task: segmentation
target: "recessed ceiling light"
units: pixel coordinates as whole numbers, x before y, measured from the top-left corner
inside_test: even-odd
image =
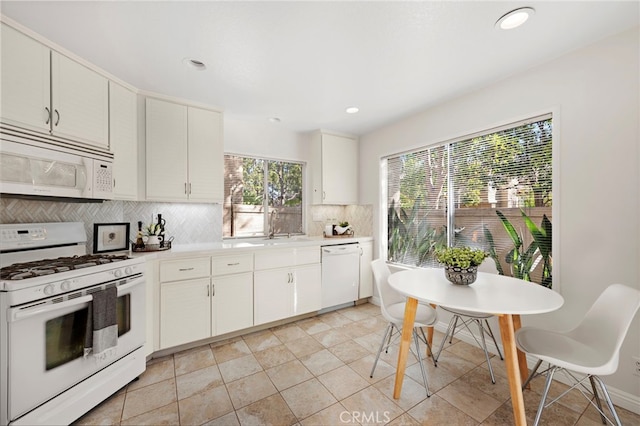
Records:
[[[268,121],[272,123],[277,123],[281,122],[281,119],[277,117],[272,117],[268,118]]]
[[[517,28],[523,24],[528,20],[529,16],[535,14],[535,10],[530,7],[523,7],[511,11],[504,15],[495,23],[495,27],[506,30]]]
[[[183,63],[187,66],[194,69],[198,70],[202,70],[206,69],[206,64],[201,61],[191,58],[183,58]]]
[[[350,106],[352,107],[347,107],[345,111],[349,114],[354,114],[358,112],[359,112],[359,108],[354,106]]]

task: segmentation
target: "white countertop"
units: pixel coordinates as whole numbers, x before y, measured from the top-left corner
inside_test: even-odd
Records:
[[[284,236],[271,239],[264,237],[229,239],[218,242],[185,244],[172,244],[172,248],[168,250],[149,252],[131,252],[132,257],[144,256],[148,258],[165,258],[180,255],[196,255],[200,254],[207,255],[218,255],[231,254],[239,252],[283,248],[334,245],[372,241],[373,237],[368,236],[338,237],[326,238],[322,236],[296,236],[288,237]]]

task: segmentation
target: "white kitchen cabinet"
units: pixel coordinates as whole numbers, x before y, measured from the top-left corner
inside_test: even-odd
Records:
[[[322,131],[318,131],[313,134],[312,141],[312,147],[314,162],[312,166],[312,184],[313,188],[312,199],[313,204],[329,204],[346,205],[358,203],[358,140],[354,138],[345,136],[332,134]]]
[[[373,296],[373,276],[371,264],[373,257],[373,245],[372,241],[361,241],[359,244],[361,252],[360,257],[360,273],[359,296],[360,299]]]
[[[159,349],[159,299],[159,293],[158,260],[148,259],[145,262],[145,275],[146,297],[146,328],[145,355],[149,356],[155,351]]]
[[[58,136],[81,141],[109,150],[109,103],[108,80],[99,74],[57,52],[52,51],[51,61],[52,125],[52,133]]]
[[[293,316],[320,310],[321,308],[321,265],[319,263],[296,267],[293,273],[294,289],[294,297]]]
[[[253,253],[246,253],[227,256],[198,257],[159,261],[160,293],[160,349],[171,347],[251,327],[253,326]]]
[[[189,199],[194,201],[213,202],[222,202],[223,198],[224,179],[224,171],[223,164],[224,152],[222,131],[222,114],[214,111],[191,107],[188,110],[188,179]]]
[[[253,254],[247,253],[230,256],[212,256],[212,288],[211,307],[212,335],[219,335],[247,328],[253,326]]]
[[[110,81],[109,90],[110,106],[109,104],[110,146],[114,156],[113,171],[114,187],[114,199],[137,200],[137,125],[137,98],[135,93],[116,83]]]
[[[1,107],[0,111],[2,122],[45,133],[50,133],[50,116],[49,112],[51,107],[50,96],[50,50],[42,44],[7,25],[2,22],[1,27],[1,74]]]
[[[212,336],[219,335],[251,327],[253,326],[253,275],[250,271],[246,273],[221,276],[212,278],[211,317]]]
[[[2,93],[1,116],[4,123],[34,131],[48,134],[109,150],[109,116],[108,79],[79,63],[51,49],[28,36],[3,23],[2,28],[1,63]]]
[[[254,290],[254,324],[258,325],[302,314],[321,310],[321,278],[320,251],[319,247],[303,247],[301,248],[279,249],[266,250],[255,253]]]
[[[211,260],[209,256],[160,261],[159,268],[160,292],[160,349],[171,347],[210,337],[211,333]]]
[[[146,105],[146,200],[176,201],[221,202],[223,197],[223,162],[222,117],[221,113],[147,97]]]
[[[165,283],[160,283],[160,349],[179,345],[206,338],[211,337],[210,296],[210,277]]]

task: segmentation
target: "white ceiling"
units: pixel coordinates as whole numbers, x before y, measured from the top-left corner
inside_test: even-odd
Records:
[[[639,25],[639,1],[585,1],[530,1],[320,2],[116,1],[44,1],[1,1],[1,13],[140,89],[221,107],[227,116],[243,120],[265,120],[269,117],[279,117],[282,122],[275,124],[297,132],[320,128],[360,135],[417,111],[484,86],[611,35]],[[504,13],[521,6],[533,6],[537,13],[522,27],[509,31],[495,30],[494,23]],[[207,70],[195,71],[184,66],[182,61],[186,56],[206,63]],[[345,108],[353,104],[361,108],[358,114],[345,114]]]

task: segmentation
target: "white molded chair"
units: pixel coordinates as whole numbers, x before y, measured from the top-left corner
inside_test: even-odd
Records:
[[[486,344],[485,334],[489,335],[493,341],[501,360],[503,356],[488,321],[494,315],[489,313],[480,313],[454,309],[444,306],[440,306],[440,308],[453,314],[447,329],[437,353],[434,357],[434,361],[437,363],[444,347],[447,338],[451,345],[453,336],[463,328],[466,328],[479,346],[483,349],[489,370],[492,383],[495,384],[495,378]],[[478,272],[499,273],[492,259],[486,259],[478,268]],[[476,323],[480,336],[479,340],[468,325],[472,323]]]
[[[371,262],[374,279],[380,297],[381,311],[382,315],[389,323],[387,327],[378,351],[370,376],[372,378],[381,353],[384,349],[386,352],[391,344],[392,335],[400,336],[402,330],[406,301],[406,297],[402,295],[390,287],[388,280],[391,273],[384,259],[377,259]],[[427,395],[430,396],[426,372],[422,359],[419,342],[422,341],[427,345],[428,351],[431,354],[431,349],[424,333],[423,327],[433,326],[437,320],[436,310],[430,305],[419,303],[416,312],[413,331],[413,337],[415,345],[415,355],[419,361]]]
[[[603,423],[613,423],[603,412],[596,384],[597,382],[604,396],[609,409],[617,425],[621,423],[603,381],[598,377],[615,373],[618,367],[620,348],[636,313],[640,307],[640,291],[621,284],[613,284],[604,290],[577,326],[569,331],[561,332],[531,327],[523,327],[517,331],[515,336],[517,347],[522,351],[537,358],[537,363],[523,387],[535,376],[546,373],[547,377],[540,404],[534,422],[535,426],[539,423],[543,410],[574,388],[580,391],[599,412]],[[574,382],[573,386],[545,406],[548,393],[555,371],[562,371]],[[549,368],[541,373],[536,372],[542,361],[549,363]],[[593,395],[584,383],[588,378]],[[580,378],[570,372],[585,376]]]

